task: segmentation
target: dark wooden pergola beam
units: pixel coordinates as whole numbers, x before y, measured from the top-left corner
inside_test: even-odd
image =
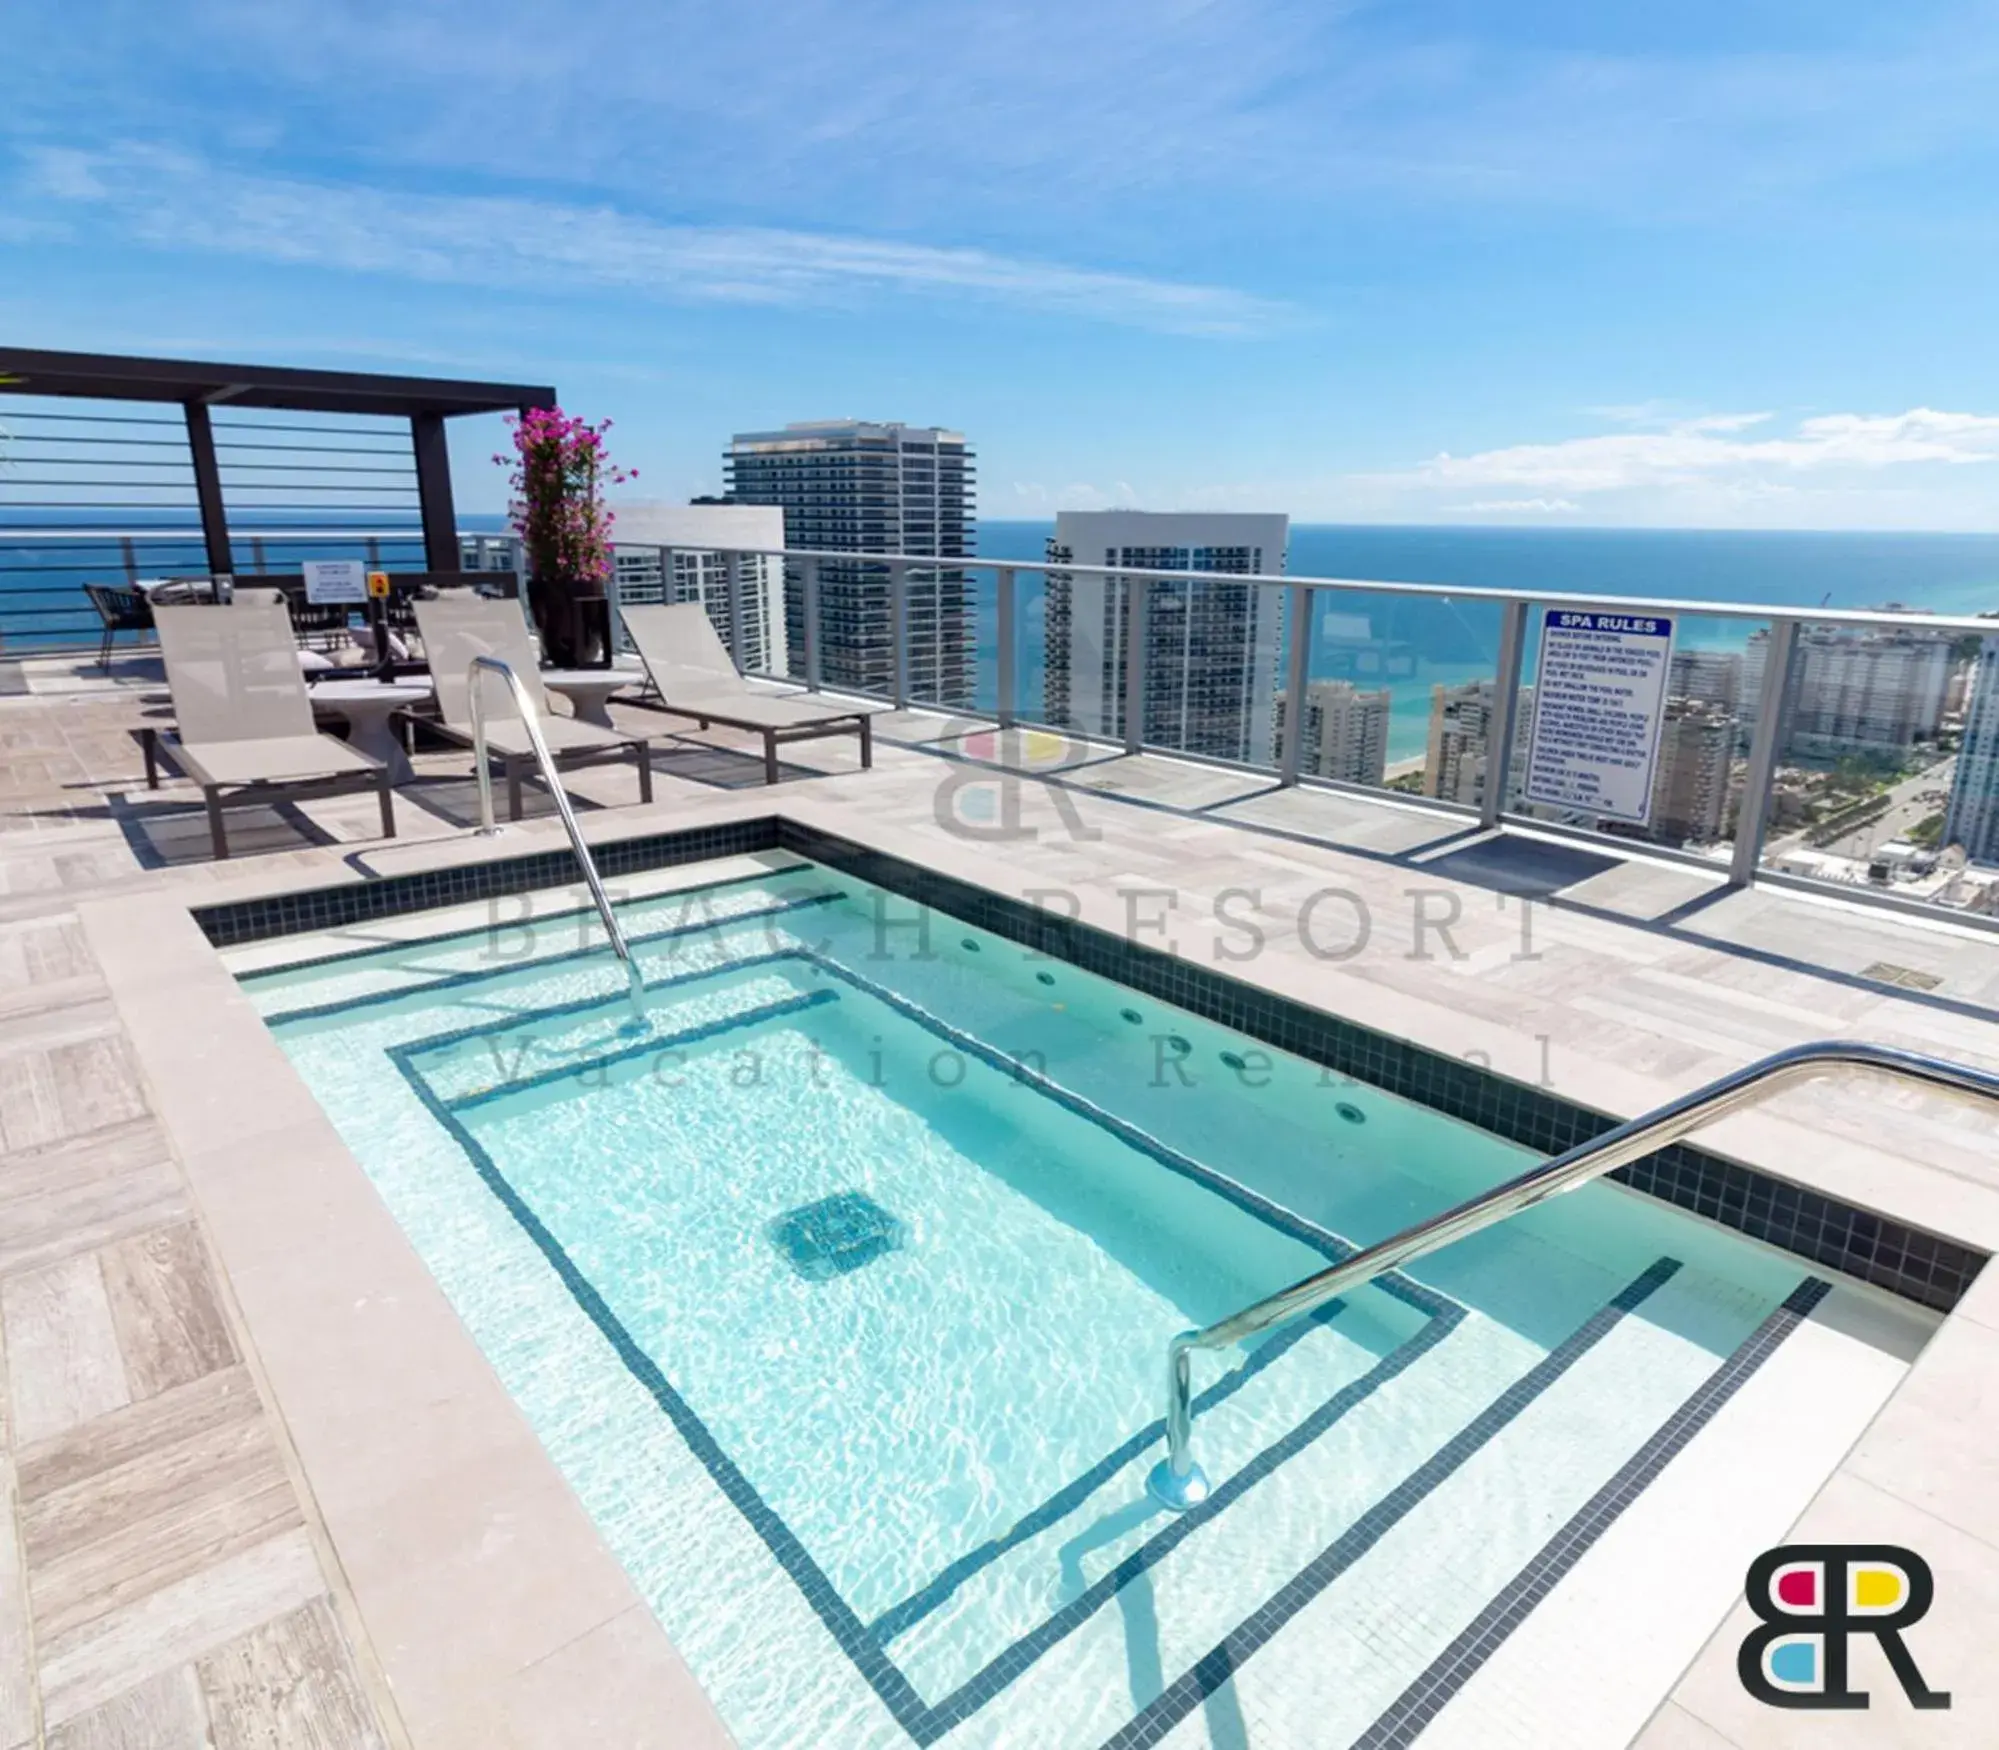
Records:
[[[216,405],[314,413],[373,415],[410,421],[427,569],[457,572],[460,563],[445,421],[454,417],[555,407],[553,387],[9,348],[0,345],[0,379],[10,394],[178,404],[184,412],[208,565],[214,574],[233,574],[234,567],[209,408]]]

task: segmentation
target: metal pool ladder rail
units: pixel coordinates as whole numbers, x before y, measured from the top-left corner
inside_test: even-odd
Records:
[[[541,773],[551,795],[612,948],[623,965],[634,1009],[642,1008],[644,995],[643,980],[561,783],[540,728],[537,710],[519,677],[503,658],[483,654],[473,657],[466,671],[480,805],[480,836],[495,836],[500,830],[495,821],[492,777],[489,767],[481,670],[499,675],[508,686]]]
[[[1820,1041],[1774,1053],[1580,1145],[1218,1322],[1175,1336],[1168,1347],[1167,1455],[1148,1476],[1148,1491],[1167,1508],[1184,1512],[1208,1498],[1210,1483],[1191,1453],[1191,1354],[1198,1349],[1219,1349],[1298,1317],[1384,1273],[1661,1148],[1728,1113],[1759,1102],[1785,1085],[1842,1070],[1859,1070],[1999,1103],[1999,1075],[1925,1055],[1862,1042]]]

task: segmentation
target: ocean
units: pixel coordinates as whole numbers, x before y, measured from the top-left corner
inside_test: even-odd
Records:
[[[1999,613],[1999,535],[1354,526],[1294,524],[1287,564],[1290,575],[1442,584],[1510,591],[1749,603],[1779,608],[1868,608],[1895,604],[1950,616]],[[1496,662],[1498,609],[1478,602],[1359,594],[1322,604],[1312,673],[1391,691],[1390,763],[1423,753],[1433,686],[1491,677]],[[981,521],[977,542],[981,558],[1042,559],[1053,521]],[[1039,578],[1023,576],[1018,587],[1022,632],[1019,663],[1024,703],[1039,700],[1041,683]],[[1675,630],[1681,648],[1740,648],[1755,623],[1687,616]],[[994,614],[989,581],[980,585],[978,699],[986,707],[996,695]]]
[[[1294,524],[1287,564],[1292,575],[1366,578],[1518,591],[1760,603],[1780,608],[1903,606],[1957,615],[1999,612],[1999,535],[1401,527]],[[1391,691],[1390,760],[1405,760],[1423,751],[1432,686],[1491,676],[1496,656],[1498,609],[1484,603],[1359,594],[1322,605],[1312,668],[1319,678],[1345,677]],[[17,655],[60,629],[73,637],[91,617],[76,595],[77,574],[41,569],[73,555],[0,536],[0,650]],[[1024,712],[1037,715],[1043,671],[1039,577],[1025,574],[1019,581],[1021,698]],[[978,525],[979,557],[1041,560],[1053,522],[988,520]],[[976,575],[977,704],[990,710],[997,696],[997,632],[991,575]],[[1676,630],[1681,647],[1737,648],[1752,628],[1745,622],[1687,617]],[[198,554],[183,538],[177,549],[155,548],[141,562],[160,571],[199,569]],[[498,530],[504,519],[490,513],[460,516],[462,528]],[[0,522],[20,530],[34,514],[0,506]],[[268,511],[261,520],[276,528],[295,518]],[[316,556],[353,556],[345,543]],[[292,547],[284,562],[313,555]],[[325,527],[326,517],[294,513]]]

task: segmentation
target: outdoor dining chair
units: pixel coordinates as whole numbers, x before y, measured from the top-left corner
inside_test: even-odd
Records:
[[[107,673],[116,635],[127,630],[141,635],[154,628],[154,610],[145,593],[134,587],[86,583],[81,587],[100,617],[102,628],[98,666]]]

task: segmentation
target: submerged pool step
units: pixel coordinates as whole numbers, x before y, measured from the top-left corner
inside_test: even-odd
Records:
[[[1508,1588],[1624,1482],[1667,1430],[1694,1431],[1689,1409],[1714,1399],[1716,1379],[1753,1371],[1756,1344],[1769,1345],[1770,1312],[1663,1258],[1554,1348],[1541,1352],[1478,1315],[1386,1359],[1353,1387],[1331,1422],[1246,1465],[1229,1452],[1220,1417],[1196,1421],[1219,1482],[1210,1506],[1179,1519],[1150,1510],[1136,1465],[1036,1546],[1010,1551],[920,1617],[887,1620],[886,1650],[926,1702],[926,1725],[948,1729],[975,1716],[1004,1686],[1010,1711],[1061,1708],[1065,1744],[1150,1743],[1201,1707],[1232,1675],[1244,1716],[1311,1722],[1313,1744],[1351,1745],[1421,1704],[1410,1693]],[[1309,1696],[1295,1654],[1259,1666],[1256,1655],[1289,1624],[1310,1617]],[[1800,1318],[1824,1287],[1807,1288],[1776,1321]]]
[[[618,1073],[664,1072],[677,1056],[729,1034],[837,1002],[837,991],[813,979],[810,963],[782,950],[681,974],[666,982],[672,1001],[637,1017],[624,995],[588,998],[560,1012],[542,1011],[525,1023],[484,1023],[392,1048],[390,1056],[448,1110],[467,1110],[513,1096],[566,1085],[580,1091],[602,1088]]]
[[[498,943],[526,926],[501,925],[397,951],[361,953],[243,980],[243,986],[274,1027],[339,1022],[377,1006],[456,993],[487,995],[581,972],[586,985],[599,973],[607,989],[617,983],[607,941],[593,913],[543,920],[543,941],[524,955],[505,951]],[[842,897],[842,890],[819,885],[806,892],[789,892],[767,879],[719,893],[674,894],[619,909],[630,948],[649,977],[665,976],[697,960],[704,947],[780,930]],[[690,898],[700,901],[698,917],[689,918]]]
[[[1524,1615],[1811,1309],[1827,1287],[1808,1278],[1777,1308],[1663,1260],[1539,1361],[1477,1405],[1451,1434],[1397,1474],[1382,1467],[1389,1450],[1356,1427],[1344,1450],[1329,1439],[1291,1461],[1289,1477],[1243,1497],[1149,1574],[1157,1688],[1120,1721],[1107,1709],[1100,1743],[1122,1729],[1148,1744],[1202,1707],[1310,1724],[1312,1744],[1380,1749],[1413,1741]],[[1411,1404],[1431,1404],[1469,1383],[1442,1378],[1452,1353],[1447,1344],[1405,1373]],[[1368,1474],[1373,1503],[1340,1527],[1322,1509],[1328,1492],[1350,1485],[1352,1466]],[[1289,1652],[1263,1650],[1286,1630]]]

